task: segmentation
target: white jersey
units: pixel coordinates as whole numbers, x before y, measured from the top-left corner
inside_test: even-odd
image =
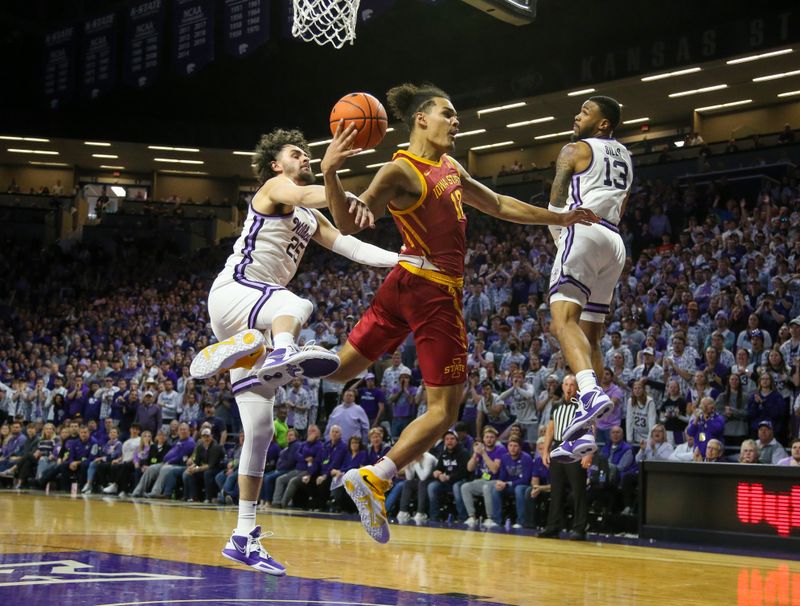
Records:
[[[266,215],[255,211],[251,205],[240,236],[237,240],[221,274],[232,278],[241,284],[264,283],[286,286],[294,276],[310,239],[316,232],[319,225],[313,211],[296,205],[291,213],[284,215]]]
[[[622,207],[633,181],[633,164],[628,150],[620,142],[610,138],[589,138],[581,140],[590,146],[592,153],[592,159],[588,168],[582,172],[573,175],[568,194],[569,209],[581,207],[590,209],[599,217],[615,225],[619,223]]]

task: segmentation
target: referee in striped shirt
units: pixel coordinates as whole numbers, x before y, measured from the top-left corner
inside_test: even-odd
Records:
[[[577,410],[577,382],[574,375],[568,373],[562,381],[563,398],[553,405],[550,420],[546,429],[543,461],[550,471],[551,497],[546,528],[537,536],[547,538],[558,538],[564,526],[564,514],[567,482],[569,485],[574,505],[574,513],[572,529],[568,537],[571,540],[585,540],[588,510],[586,490],[587,470],[591,464],[593,455],[587,455],[580,461],[565,464],[561,463],[550,464],[550,452],[561,443],[564,431],[571,421]]]

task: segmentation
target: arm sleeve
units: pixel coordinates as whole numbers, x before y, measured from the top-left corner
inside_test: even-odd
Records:
[[[361,241],[353,236],[346,236],[338,235],[332,247],[333,252],[362,264],[377,267],[392,267],[397,264],[399,258],[398,254]]]

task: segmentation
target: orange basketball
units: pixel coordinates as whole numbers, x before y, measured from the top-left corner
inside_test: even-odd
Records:
[[[388,123],[387,113],[378,99],[368,93],[356,92],[344,96],[334,106],[330,115],[330,122],[331,134],[335,133],[339,121],[343,119],[345,128],[351,123],[355,124],[358,132],[353,144],[354,148],[370,149],[378,145],[382,140],[387,129]]]

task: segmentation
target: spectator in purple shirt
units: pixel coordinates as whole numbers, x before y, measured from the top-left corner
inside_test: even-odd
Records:
[[[400,372],[398,383],[392,390],[388,398],[388,402],[392,410],[391,431],[392,439],[396,440],[405,428],[416,417],[416,402],[417,388],[411,385],[411,373],[404,370]]]
[[[496,491],[495,483],[499,476],[502,456],[507,452],[506,447],[497,441],[498,432],[493,426],[483,427],[482,442],[473,442],[473,455],[468,462],[467,467],[468,473],[474,474],[474,480],[465,482],[461,487],[461,493],[468,517],[465,523],[470,528],[474,528],[476,524],[474,498],[482,495],[488,518],[482,524],[488,529],[495,527],[496,523],[492,518],[494,513],[493,508],[492,494]]]
[[[533,458],[521,449],[522,444],[519,438],[512,437],[508,441],[507,446],[508,452],[504,453],[500,460],[499,478],[495,481],[495,491],[491,494],[493,514],[491,519],[498,525],[502,524],[502,503],[505,497],[513,496],[516,508],[516,516],[515,525],[521,528],[525,507],[525,500],[532,487],[531,481],[533,468]]]
[[[348,442],[348,448],[343,460],[341,469],[336,472],[331,472],[334,476],[333,480],[331,484],[333,497],[338,511],[346,511],[352,513],[356,511],[353,502],[346,493],[342,484],[342,479],[344,474],[351,469],[356,469],[366,465],[366,451],[358,436],[352,436]],[[388,506],[387,510],[387,514],[392,507]],[[393,489],[396,490],[402,486]]]
[[[382,390],[376,386],[374,373],[367,373],[364,378],[364,387],[360,388],[358,392],[358,402],[364,410],[369,420],[370,427],[374,427],[380,424],[385,418],[385,407],[386,399]]]
[[[79,418],[83,418],[84,410],[88,400],[87,396],[88,392],[88,388],[84,384],[84,379],[79,375],[74,378],[73,386],[68,388],[66,399],[67,413],[68,417],[72,419]]]
[[[724,440],[724,432],[725,418],[717,413],[716,409],[715,400],[709,396],[701,398],[700,404],[695,411],[687,428],[687,434],[693,437],[695,445],[695,449],[705,459],[707,443],[712,439]]]
[[[119,433],[117,429],[112,427],[109,431],[108,436],[108,440],[101,446],[99,454],[90,464],[87,473],[87,479],[81,491],[84,494],[90,494],[93,489],[96,476],[97,482],[100,486],[104,485],[110,468],[111,462],[121,457],[122,453],[122,443],[119,439]]]
[[[322,450],[321,432],[317,425],[309,425],[307,432],[307,440],[300,445],[295,458],[295,466],[293,470],[277,478],[272,502],[273,506],[288,507],[297,490],[299,482],[308,483],[312,481],[318,473],[319,463],[319,456]]]
[[[269,508],[272,504],[276,481],[281,476],[294,470],[297,464],[296,456],[303,443],[298,438],[298,432],[293,428],[289,428],[286,434],[287,446],[281,450],[274,470],[264,474],[260,497],[263,505]]]
[[[158,472],[158,476],[150,492],[144,495],[149,498],[163,498],[171,496],[166,492],[168,476],[175,476],[170,480],[173,487],[187,466],[188,461],[194,451],[196,445],[195,441],[191,436],[189,425],[185,423],[180,423],[178,429],[178,439],[164,457],[163,463]]]
[[[383,441],[384,433],[380,427],[373,427],[369,432],[368,436],[369,440],[369,445],[367,449],[367,465],[373,465],[389,451],[390,446]]]
[[[329,439],[323,445],[318,462],[319,474],[314,481],[300,486],[300,492],[306,492],[306,497],[310,497],[312,510],[318,510],[323,509],[331,491],[331,481],[340,474],[348,448],[346,443],[342,438],[342,429],[337,425],[329,425],[328,430]]]
[[[346,443],[354,434],[362,440],[362,444],[367,442],[368,434],[370,427],[369,421],[364,410],[359,404],[355,403],[356,393],[354,389],[348,389],[343,392],[341,403],[334,408],[329,417],[328,422],[328,427],[335,425],[340,427],[342,434],[342,438]]]
[[[10,435],[0,451],[0,471],[4,471],[12,467],[15,463],[15,459],[19,456],[28,437],[22,431],[22,424],[18,421],[11,423],[10,431]]]

